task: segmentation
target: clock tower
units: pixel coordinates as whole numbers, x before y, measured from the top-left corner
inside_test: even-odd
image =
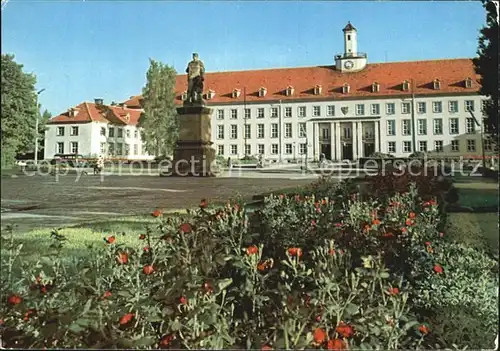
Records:
[[[355,27],[349,22],[343,29],[344,35],[344,53],[341,55],[336,55],[335,57],[336,69],[342,72],[356,72],[362,70],[366,66],[367,62],[367,57],[366,53],[358,52],[357,49],[357,31]]]

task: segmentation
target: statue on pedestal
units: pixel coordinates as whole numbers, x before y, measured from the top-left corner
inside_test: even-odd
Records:
[[[193,60],[188,63],[186,70],[188,83],[187,96],[185,103],[191,104],[196,103],[203,104],[203,98],[204,76],[205,70],[203,62],[199,58],[198,53],[193,53]]]

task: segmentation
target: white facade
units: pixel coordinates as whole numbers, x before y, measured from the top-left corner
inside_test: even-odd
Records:
[[[85,157],[95,157],[99,155],[103,155],[108,158],[136,159],[137,160],[154,158],[145,152],[141,138],[140,128],[131,125],[123,126],[119,126],[101,122],[95,122],[80,123],[68,124],[70,123],[48,124],[45,133],[45,142],[44,159],[53,159],[55,154],[79,154]]]
[[[230,158],[262,154],[267,160],[283,160],[304,159],[307,153],[308,159],[318,159],[321,153],[331,160],[356,159],[369,156],[374,152],[381,152],[400,157],[407,157],[416,150],[444,156],[480,156],[482,152],[480,127],[476,126],[467,108],[471,108],[479,123],[483,121],[481,112],[482,98],[478,94],[470,94],[457,96],[419,97],[414,99],[414,113],[412,113],[412,98],[361,99],[340,101],[323,101],[319,102],[303,101],[281,103],[246,104],[246,119],[244,107],[241,103],[223,106],[211,105],[213,109],[212,124],[212,138],[217,154]],[[305,127],[306,135],[299,135],[300,129]],[[491,151],[486,144],[486,152]]]

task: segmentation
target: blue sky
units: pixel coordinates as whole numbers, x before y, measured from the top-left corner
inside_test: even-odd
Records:
[[[485,21],[485,13],[479,1],[448,2],[428,1],[317,2],[313,1],[69,1],[48,0],[44,1],[11,0],[2,12],[2,53],[15,54],[17,62],[24,64],[25,71],[36,73],[38,81],[37,87],[47,89],[40,97],[41,105],[55,115],[83,101],[91,101],[95,98],[104,98],[105,102],[123,101],[132,95],[140,94],[145,80],[149,57],[173,65],[178,72],[183,72],[193,52],[199,52],[208,72],[217,71],[333,64],[334,55],[343,52],[343,28],[349,20],[358,30],[358,50],[367,53],[369,62],[374,62],[473,57],[476,51],[478,34]]]

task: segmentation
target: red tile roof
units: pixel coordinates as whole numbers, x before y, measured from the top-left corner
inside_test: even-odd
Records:
[[[70,112],[68,111],[50,119],[48,123],[51,124],[76,123],[86,123],[95,121],[99,122],[126,125],[137,125],[142,111],[135,109],[130,109],[117,106],[100,105],[90,102],[84,102],[73,108],[79,112],[74,116],[70,116]]]
[[[234,103],[242,103],[245,98],[243,92],[246,88],[246,102],[261,102],[281,100],[306,100],[333,99],[337,100],[359,98],[396,96],[410,94],[402,89],[402,84],[405,80],[409,82],[414,81],[415,95],[423,95],[427,94],[440,95],[459,93],[479,93],[479,76],[475,73],[472,59],[444,59],[438,60],[368,64],[362,71],[349,73],[337,71],[334,66],[324,66],[270,69],[226,72],[205,73],[205,95],[210,90],[215,91],[215,96],[211,100],[206,100],[207,104]],[[182,104],[181,94],[188,89],[186,75],[178,75],[176,83],[176,104]],[[139,101],[141,96],[132,96],[125,104],[132,106],[140,105]],[[315,96],[313,88],[319,84],[322,88],[321,94]],[[472,88],[466,88],[464,82],[469,76],[472,80]],[[261,87],[266,88],[267,94],[262,97],[258,97],[258,92]],[[289,85],[295,89],[292,95],[286,96],[286,89]],[[437,78],[440,82],[440,89],[435,91],[433,82]],[[343,94],[342,87],[346,84],[350,85],[349,93]],[[234,98],[232,93],[236,88],[242,92],[238,97]],[[375,82],[379,84],[378,92],[372,92],[372,86]]]

